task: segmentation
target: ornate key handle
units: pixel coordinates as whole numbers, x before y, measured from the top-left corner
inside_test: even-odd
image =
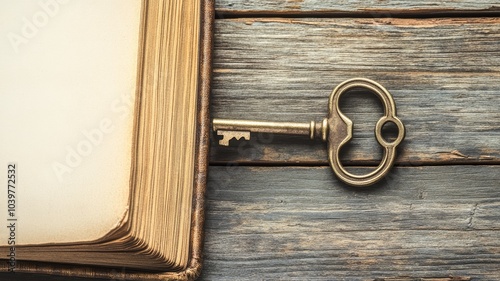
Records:
[[[333,170],[340,180],[348,184],[354,186],[368,186],[380,180],[387,174],[394,163],[396,155],[396,148],[404,138],[405,134],[405,129],[403,123],[396,116],[396,106],[391,94],[382,86],[376,82],[369,79],[361,78],[354,78],[346,81],[337,86],[333,91],[329,100],[329,115],[327,119],[328,127],[328,151],[330,164]],[[384,149],[384,155],[380,163],[376,169],[368,174],[360,175],[352,174],[345,170],[339,159],[339,154],[342,146],[351,140],[353,122],[340,111],[339,104],[340,97],[345,93],[355,88],[361,88],[366,89],[378,96],[382,102],[384,107],[384,114],[378,121],[375,126],[375,136],[378,142]],[[382,127],[388,122],[392,122],[398,127],[398,137],[392,142],[387,142],[382,135]]]

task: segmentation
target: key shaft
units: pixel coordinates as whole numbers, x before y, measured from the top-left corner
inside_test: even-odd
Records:
[[[318,123],[314,121],[301,123],[293,122],[281,122],[259,121],[247,120],[221,119],[215,118],[212,123],[214,131],[246,131],[252,133],[267,133],[293,135],[303,135],[308,136],[312,139],[319,137],[325,141],[327,140],[328,127],[326,118],[322,122]]]

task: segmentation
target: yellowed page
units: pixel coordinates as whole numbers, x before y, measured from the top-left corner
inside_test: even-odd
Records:
[[[15,204],[14,216],[16,227],[16,245],[27,244],[72,242],[98,239],[117,225],[126,213],[128,207],[133,119],[133,107],[136,84],[137,63],[141,0],[44,0],[38,1],[14,0],[0,0],[0,161],[0,223],[8,226],[9,215],[7,201],[8,163],[16,163]],[[6,245],[10,229],[0,226],[0,245]]]

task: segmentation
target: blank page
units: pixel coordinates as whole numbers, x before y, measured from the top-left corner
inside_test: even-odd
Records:
[[[130,179],[134,99],[135,99],[141,6],[142,1],[102,0],[40,1],[0,0],[0,128],[2,132],[0,139],[0,219],[7,223],[7,167],[9,163],[16,163],[16,244],[57,243],[94,240],[103,236],[119,224],[127,215]],[[0,236],[6,238],[8,229],[1,226]],[[0,245],[7,245],[7,239],[0,239]]]

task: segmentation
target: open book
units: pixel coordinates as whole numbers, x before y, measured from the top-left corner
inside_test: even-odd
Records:
[[[199,272],[203,202],[207,156],[208,100],[212,6],[211,1],[186,0],[180,1],[158,0],[49,0],[39,1],[1,1],[0,12],[0,125],[3,132],[0,141],[0,182],[1,218],[6,227],[0,227],[0,248],[3,271],[53,273],[79,276],[112,277],[111,267],[136,271],[130,278],[149,279],[157,272]]]

